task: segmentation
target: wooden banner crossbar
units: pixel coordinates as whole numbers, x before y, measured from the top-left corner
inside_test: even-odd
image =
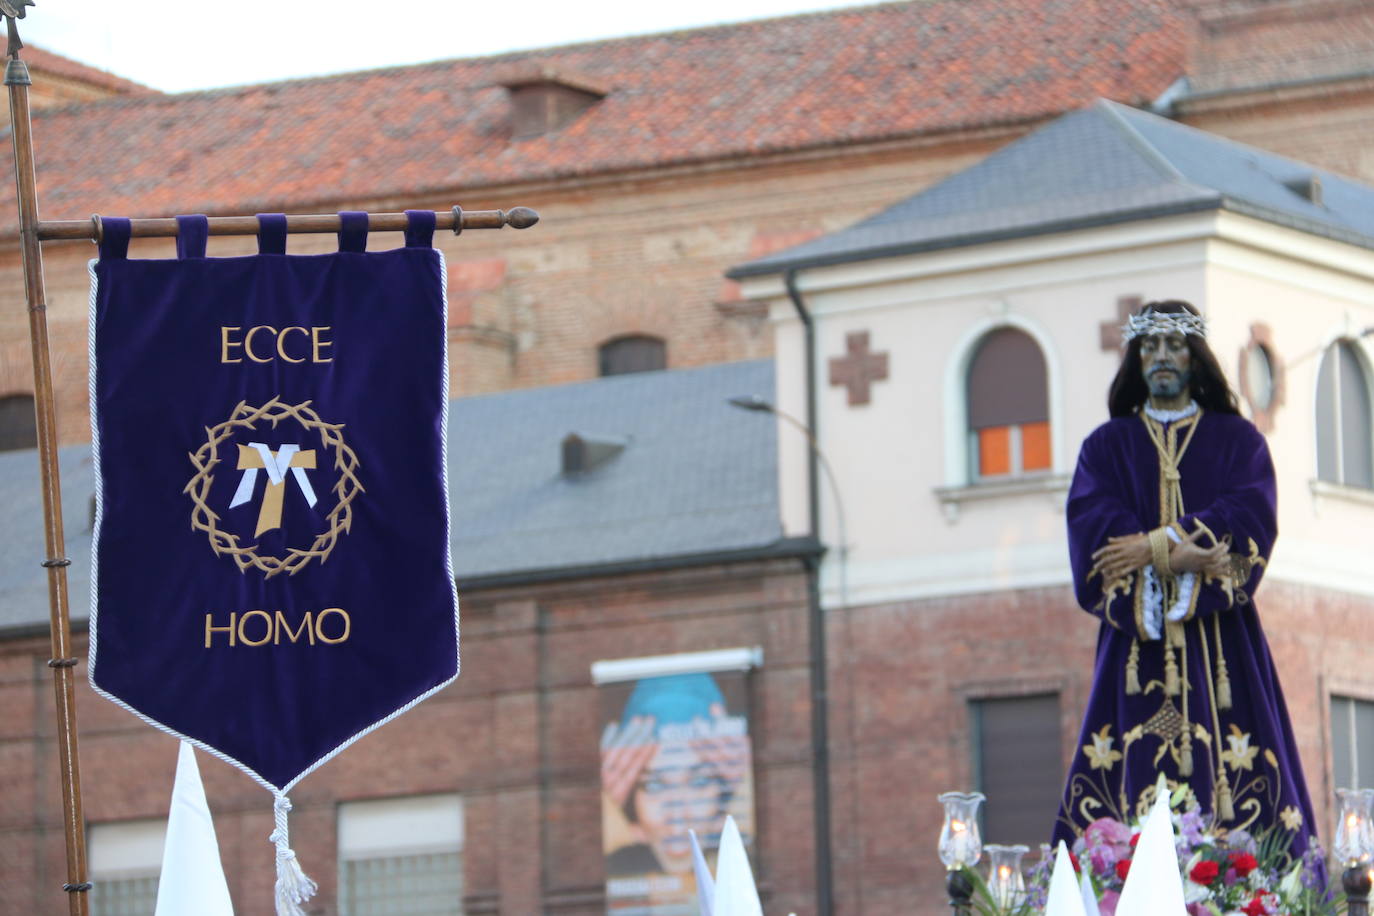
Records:
[[[452,230],[456,235],[467,229],[498,229],[508,226],[517,229],[529,228],[539,221],[539,214],[530,208],[516,207],[509,210],[467,210],[455,205],[450,211],[436,211],[436,230]],[[87,220],[67,220],[39,221],[36,226],[37,240],[87,240],[100,241],[102,237],[101,217],[97,215]],[[312,214],[308,215],[287,215],[287,234],[328,233],[341,231],[341,220],[338,214]],[[257,216],[219,216],[208,218],[209,235],[248,236],[260,232]],[[136,237],[175,237],[178,233],[175,217],[131,219],[131,236]],[[401,212],[368,213],[368,231],[403,231],[407,226],[407,215]]]

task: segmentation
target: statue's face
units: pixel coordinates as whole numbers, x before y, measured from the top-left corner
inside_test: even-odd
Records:
[[[1188,390],[1191,370],[1191,356],[1185,336],[1177,332],[1161,335],[1154,335],[1142,338],[1140,350],[1143,376],[1151,397],[1169,399],[1177,397]]]

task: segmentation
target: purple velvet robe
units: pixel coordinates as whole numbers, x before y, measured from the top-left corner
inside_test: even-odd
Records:
[[[1231,537],[1231,576],[1198,580],[1183,628],[1185,646],[1172,650],[1182,685],[1178,696],[1167,695],[1165,642],[1147,637],[1142,622],[1143,570],[1106,586],[1093,570],[1092,554],[1113,536],[1145,532],[1161,526],[1161,461],[1141,416],[1113,419],[1094,430],[1082,447],[1066,510],[1075,593],[1080,606],[1101,620],[1092,690],[1055,827],[1055,839],[1071,843],[1100,816],[1128,821],[1146,814],[1159,772],[1165,772],[1172,788],[1186,781],[1201,808],[1223,829],[1243,828],[1256,835],[1273,826],[1285,834],[1295,860],[1308,846],[1317,829],[1280,686],[1253,599],[1276,537],[1275,479],[1266,441],[1250,422],[1236,415],[1201,412],[1193,438],[1178,465],[1184,512],[1174,529],[1192,533],[1201,521],[1216,538]],[[1217,787],[1222,772],[1232,795],[1234,818],[1224,819]],[[1192,775],[1181,776],[1185,726],[1191,736]],[[1128,663],[1138,642],[1137,678],[1127,681]],[[1224,709],[1224,695],[1222,661],[1229,676],[1230,707]],[[1126,689],[1138,681],[1139,693]]]

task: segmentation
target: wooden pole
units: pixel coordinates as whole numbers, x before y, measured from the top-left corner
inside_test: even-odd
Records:
[[[528,228],[538,222],[539,214],[530,208],[516,207],[509,210],[484,210],[466,211],[456,206],[450,210],[436,212],[436,230],[452,230],[457,234],[467,229],[498,229],[508,226],[518,229]],[[36,232],[38,240],[100,240],[102,232],[100,216],[95,216],[88,220],[36,221]],[[312,215],[287,215],[287,234],[312,233],[335,233],[341,230],[341,220],[337,213]],[[220,216],[207,218],[209,235],[256,235],[260,229],[256,216]],[[131,220],[131,236],[136,237],[175,237],[178,233],[176,218],[140,218]],[[402,231],[408,226],[405,213],[368,213],[368,231]]]
[[[78,660],[71,656],[71,638],[66,569],[70,564],[65,554],[59,473],[56,449],[55,414],[48,341],[44,282],[38,224],[35,171],[28,96],[30,78],[26,63],[19,59],[20,42],[14,19],[6,15],[9,42],[5,81],[9,97],[26,299],[29,316],[41,485],[45,519],[46,558],[41,565],[47,568],[50,605],[50,665],[53,671],[57,720],[57,738],[66,845],[67,879],[63,886],[72,916],[85,916],[89,912],[84,820],[81,793],[74,693],[74,667]]]

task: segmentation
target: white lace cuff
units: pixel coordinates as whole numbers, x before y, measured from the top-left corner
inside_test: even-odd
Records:
[[[1189,571],[1178,577],[1179,586],[1178,597],[1166,615],[1169,621],[1176,622],[1185,618],[1188,614],[1194,589],[1196,584],[1197,574]]]
[[[1153,565],[1148,565],[1143,568],[1143,592],[1142,596],[1143,614],[1143,628],[1148,639],[1157,640],[1161,638],[1163,617],[1163,591]]]

